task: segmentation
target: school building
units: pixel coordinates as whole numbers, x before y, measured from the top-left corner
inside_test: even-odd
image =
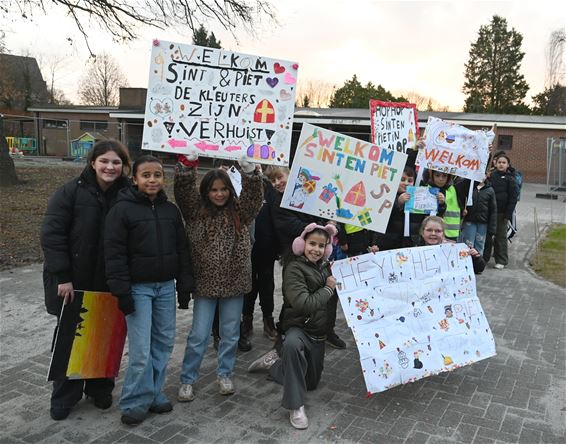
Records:
[[[536,183],[558,182],[560,186],[565,185],[566,143],[566,117],[554,116],[507,115],[495,114],[477,114],[458,112],[418,112],[419,129],[424,131],[429,115],[474,129],[487,129],[497,124],[496,150],[506,150],[514,166],[522,172],[525,181]],[[146,88],[121,88],[120,93],[120,105],[116,107],[84,107],[79,106],[57,107],[34,107],[27,109],[33,116],[33,132],[39,143],[39,155],[73,156],[71,149],[75,140],[75,148],[82,139],[117,138],[127,146],[134,157],[139,153],[142,139],[146,93]],[[294,115],[292,152],[296,145],[303,123],[309,123],[367,141],[371,140],[370,107],[366,109],[325,108],[297,108]]]

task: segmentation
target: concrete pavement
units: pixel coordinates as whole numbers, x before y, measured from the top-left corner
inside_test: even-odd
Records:
[[[204,359],[194,401],[186,404],[176,403],[175,398],[186,336],[191,324],[192,310],[178,312],[176,345],[169,367],[166,392],[174,403],[174,411],[170,414],[150,416],[142,425],[133,428],[122,425],[117,407],[101,412],[89,401],[82,400],[66,421],[54,422],[49,417],[50,384],[46,381],[54,319],[44,312],[40,264],[0,272],[1,331],[0,336],[0,443],[62,442],[133,443],[239,442],[243,443],[332,442],[389,443],[490,442],[566,443],[566,291],[536,276],[528,267],[527,260],[534,242],[534,208],[541,226],[551,221],[566,223],[565,202],[533,198],[544,186],[525,184],[518,210],[519,232],[510,249],[511,262],[507,269],[499,271],[492,268],[493,261],[478,279],[478,293],[496,340],[497,356],[454,371],[429,378],[367,398],[354,341],[340,311],[337,330],[349,345],[346,350],[328,349],[320,388],[307,395],[306,408],[311,427],[304,431],[295,430],[289,424],[287,411],[280,407],[281,387],[260,375],[246,373],[249,363],[268,350],[272,343],[261,335],[261,313],[257,306],[252,351],[239,354],[235,374],[237,393],[229,397],[219,396],[215,382],[216,356],[211,344]],[[114,396],[119,397],[126,362],[125,358]],[[276,298],[280,300],[280,288],[278,284]]]

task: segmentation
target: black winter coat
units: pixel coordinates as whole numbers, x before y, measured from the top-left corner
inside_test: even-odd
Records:
[[[490,181],[495,192],[497,204],[497,212],[505,214],[505,218],[509,220],[511,219],[516,205],[518,196],[517,187],[512,173],[508,172],[501,173],[497,169],[491,172]]]
[[[486,180],[483,187],[479,190],[476,185],[474,187],[472,199],[473,199],[473,205],[467,207],[467,213],[464,219],[464,221],[476,223],[487,224],[487,232],[489,236],[495,236],[497,220],[497,205],[495,192],[489,181]]]
[[[57,295],[57,285],[71,281],[75,290],[108,291],[104,265],[103,238],[106,215],[113,204],[120,189],[128,186],[128,179],[124,176],[118,178],[106,192],[102,192],[96,181],[96,174],[91,167],[87,166],[80,176],[68,182],[58,189],[49,200],[41,230],[41,243],[45,258],[43,275],[46,307],[48,313],[60,316],[63,299]]]
[[[271,184],[267,179],[263,178],[263,182],[264,198],[261,209],[256,217],[254,227],[254,233],[255,241],[252,248],[252,255],[255,256],[265,258],[274,258],[277,256],[278,244],[272,217],[271,214],[272,209],[269,200],[273,194],[276,192]]]
[[[292,244],[295,238],[301,235],[304,228],[312,222],[321,223],[321,220],[311,215],[287,209],[280,206],[282,200],[283,194],[275,190],[268,196],[268,200],[271,211],[271,215],[277,238],[278,246],[278,251],[282,256],[288,258],[291,253],[291,248]]]
[[[131,283],[160,282],[176,279],[179,303],[183,297],[188,303],[188,294],[194,290],[192,265],[181,215],[177,206],[167,200],[166,195],[162,190],[153,202],[144,194],[138,191],[135,186],[120,191],[116,204],[108,214],[104,239],[107,279],[111,292],[122,299],[122,303],[131,299]]]

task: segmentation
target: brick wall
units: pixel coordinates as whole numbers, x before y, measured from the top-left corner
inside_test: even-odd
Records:
[[[524,181],[534,183],[546,183],[547,167],[547,139],[553,137],[566,137],[566,129],[562,131],[558,130],[535,129],[507,128],[498,126],[497,131],[497,136],[507,135],[513,136],[512,147],[507,153],[511,160],[512,166],[522,172]],[[479,129],[467,125],[470,129]],[[496,150],[500,149],[496,145]]]

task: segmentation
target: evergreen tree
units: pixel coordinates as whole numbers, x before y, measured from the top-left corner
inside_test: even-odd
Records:
[[[195,45],[213,48],[221,49],[221,41],[217,40],[213,32],[208,33],[207,29],[203,25],[199,25],[201,26],[194,32],[193,37],[192,43]]]
[[[381,85],[376,86],[370,81],[364,86],[360,83],[355,73],[351,80],[346,81],[343,86],[335,90],[329,105],[332,108],[368,108],[370,99],[397,102],[407,101],[402,97],[397,98],[388,91],[384,89]]]
[[[566,116],[566,87],[559,84],[557,84],[551,88],[547,88],[540,94],[533,96],[534,107],[533,108],[533,114],[540,115]]]
[[[480,26],[478,38],[471,46],[469,53],[469,60],[465,67],[465,82],[462,90],[467,96],[464,108],[464,112],[513,113],[523,113],[528,112],[528,108],[523,102],[529,87],[523,76],[519,71],[524,54],[521,50],[522,35],[513,28],[508,31],[506,18],[494,15],[489,25]]]

